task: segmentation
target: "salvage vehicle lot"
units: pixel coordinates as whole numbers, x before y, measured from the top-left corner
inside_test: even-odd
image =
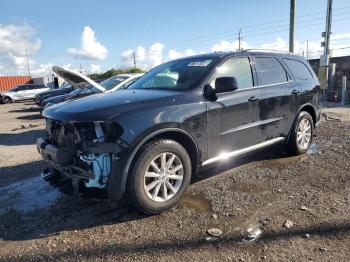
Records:
[[[189,260],[254,261],[258,260],[277,261],[313,260],[318,261],[347,261],[350,254],[350,109],[326,109],[327,120],[323,120],[316,131],[315,143],[308,154],[290,158],[277,147],[264,150],[210,169],[196,176],[179,205],[168,212],[155,216],[144,216],[133,211],[126,205],[113,209],[107,202],[74,198],[62,195],[51,188],[38,177],[45,164],[35,149],[35,140],[44,134],[44,122],[35,104],[28,102],[0,106],[0,261],[63,260],[97,261],[105,259],[116,260],[175,260],[180,257]],[[214,227],[213,234],[218,233],[219,237],[211,236],[206,232]]]

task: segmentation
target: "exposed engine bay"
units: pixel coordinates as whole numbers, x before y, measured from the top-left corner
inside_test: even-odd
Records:
[[[118,159],[118,154],[122,151],[123,147],[118,144],[122,143],[118,139],[123,131],[115,122],[69,123],[65,123],[47,118],[46,123],[47,139],[37,139],[37,149],[44,159],[49,162],[50,166],[42,175],[45,180],[65,193],[79,195],[88,189],[105,189],[108,183],[112,169],[112,160]]]

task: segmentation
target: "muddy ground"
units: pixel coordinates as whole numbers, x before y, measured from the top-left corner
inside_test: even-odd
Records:
[[[103,261],[108,260],[143,261],[191,261],[349,261],[350,253],[350,109],[327,109],[328,116],[317,129],[312,150],[307,154],[295,157],[288,157],[281,146],[276,146],[212,168],[196,176],[179,205],[170,211],[160,215],[147,217],[134,212],[128,207],[113,209],[105,202],[72,198],[61,194],[47,186],[38,176],[45,164],[40,158],[35,148],[35,139],[43,134],[44,122],[34,104],[28,102],[8,105],[0,105],[0,261]],[[207,232],[211,228],[221,229],[222,233],[219,237],[210,237]],[[288,228],[284,226],[287,220]]]

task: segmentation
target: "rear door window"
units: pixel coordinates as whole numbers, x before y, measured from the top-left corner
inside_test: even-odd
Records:
[[[268,57],[256,57],[255,60],[255,66],[258,77],[259,83],[260,86],[277,84],[286,82],[288,81],[288,77],[287,73],[284,69],[280,63],[276,58]]]
[[[18,90],[16,91],[23,91],[28,90],[28,86],[26,85],[20,85],[22,86],[18,86]]]
[[[302,80],[309,80],[313,78],[313,76],[310,71],[305,64],[300,61],[289,59],[283,59],[287,66],[291,71],[291,72],[297,79]]]
[[[31,85],[30,84],[29,89],[32,90],[38,89],[45,88],[45,86],[40,84],[36,84],[38,85]]]

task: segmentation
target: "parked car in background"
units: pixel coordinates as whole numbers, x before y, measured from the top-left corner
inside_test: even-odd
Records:
[[[142,76],[144,74],[122,74],[111,77],[99,83],[80,73],[58,67],[53,67],[53,71],[59,76],[61,77],[76,89],[67,94],[53,97],[45,100],[41,103],[41,107],[45,108],[49,107],[55,104],[70,100],[73,100],[87,96],[100,93],[109,92],[113,92],[120,89],[125,89],[129,85]]]
[[[49,88],[42,84],[25,84],[23,85],[19,85],[13,88],[6,92],[1,93],[0,95],[4,103],[10,103],[23,100],[29,100],[34,99],[36,95],[42,92],[48,91],[50,89]]]
[[[320,86],[317,77],[310,66],[304,58],[287,53],[243,51],[243,52],[216,53],[183,58],[165,63],[153,69],[135,82],[127,89],[112,93],[92,96],[56,105],[44,110],[43,115],[46,119],[47,138],[37,140],[37,148],[40,154],[51,163],[51,168],[44,172],[43,179],[67,193],[79,195],[101,190],[108,199],[119,200],[124,194],[128,197],[134,207],[147,214],[154,214],[167,210],[177,203],[189,184],[193,174],[200,170],[216,163],[282,142],[291,154],[301,154],[306,152],[312,143],[313,131],[320,119]]]
[[[44,100],[55,96],[67,94],[71,92],[75,89],[73,86],[66,82],[64,82],[59,88],[50,90],[48,91],[42,92],[36,95],[34,100],[37,105],[42,108],[42,106],[41,104]]]

